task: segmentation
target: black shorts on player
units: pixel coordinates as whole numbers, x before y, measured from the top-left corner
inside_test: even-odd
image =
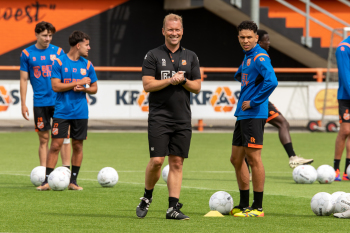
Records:
[[[275,107],[276,106],[269,101],[268,104],[268,119],[266,120],[266,124],[267,123],[271,120],[279,116],[280,115],[282,115],[279,110]]]
[[[174,155],[179,156],[184,158],[188,158],[188,154],[190,146],[192,131],[191,123],[174,123],[166,122],[160,123],[157,121],[148,121],[148,133],[149,147],[150,157],[163,157],[169,155]]]
[[[46,131],[51,129],[51,120],[53,117],[54,112],[55,108],[54,106],[46,106],[44,107],[34,107],[34,114],[35,130],[36,132],[41,131]]]
[[[232,145],[235,146],[239,146],[262,149],[263,145],[263,140],[264,128],[266,121],[266,119],[258,119],[252,118],[250,119],[245,119],[236,121],[235,127],[233,135]]]
[[[77,119],[73,120],[69,119],[65,119],[53,118],[52,129],[52,133],[51,131],[52,138],[71,138],[77,140],[86,140],[87,138],[88,119]],[[70,125],[70,135],[69,135],[68,131]]]
[[[342,122],[349,123],[350,123],[350,100],[340,100],[339,98],[338,102],[339,106],[339,123],[344,123]]]

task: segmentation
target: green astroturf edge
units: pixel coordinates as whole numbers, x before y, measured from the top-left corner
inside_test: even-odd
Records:
[[[56,191],[40,192],[30,183],[29,176],[31,170],[39,164],[37,152],[38,148],[38,141],[36,133],[32,132],[23,133],[0,133],[1,146],[0,151],[0,209],[0,232],[203,232],[349,232],[349,220],[337,219],[332,216],[318,217],[310,210],[310,201],[313,195],[322,191],[330,193],[337,191],[350,192],[350,182],[341,182],[324,185],[317,183],[307,185],[295,184],[292,178],[292,170],[288,165],[288,158],[280,142],[276,133],[266,133],[264,137],[264,146],[262,154],[266,177],[263,206],[265,213],[265,218],[235,218],[229,215],[222,218],[210,218],[202,217],[210,210],[208,204],[210,196],[217,191],[228,191],[232,196],[236,205],[240,201],[234,170],[230,162],[232,133],[193,133],[189,159],[185,159],[183,181],[180,201],[184,204],[182,211],[192,219],[188,221],[165,220],[165,213],[168,206],[167,200],[168,196],[165,182],[160,178],[154,192],[154,199],[146,219],[138,219],[135,214],[135,210],[143,193],[145,168],[149,159],[147,133],[89,133],[88,140],[84,142],[84,157],[77,183],[83,187],[84,191]],[[295,152],[306,158],[312,158],[316,161],[312,165],[316,168],[324,163],[332,166],[336,133],[291,133]],[[102,188],[97,181],[98,170],[108,166],[113,167],[119,172],[119,182],[112,188]],[[341,165],[341,170],[344,170],[345,153]],[[251,202],[254,197],[251,192]],[[62,163],[59,158],[58,166]],[[166,160],[163,167],[167,164]]]

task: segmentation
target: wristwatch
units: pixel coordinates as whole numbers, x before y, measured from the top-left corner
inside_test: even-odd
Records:
[[[185,77],[184,80],[181,84],[182,85],[186,84],[187,80]]]

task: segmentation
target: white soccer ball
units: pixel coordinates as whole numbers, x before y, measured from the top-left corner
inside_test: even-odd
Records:
[[[350,165],[349,165],[346,170],[346,174],[349,174],[350,174]],[[348,176],[349,176],[350,175],[348,175]]]
[[[54,168],[54,171],[64,171],[68,178],[69,180],[71,177],[71,173],[70,169],[66,168],[68,167],[61,166],[59,168],[58,166],[55,170]]]
[[[297,167],[293,169],[293,179],[297,184],[299,181],[299,177],[298,177],[300,166],[297,166]]]
[[[332,198],[331,197],[331,202],[333,206],[333,212],[334,214],[335,206],[336,202],[338,197],[343,194],[345,194],[345,192],[341,191],[336,191],[338,192],[333,192],[335,193],[331,194]]]
[[[99,173],[98,174],[97,179],[99,183],[102,187],[113,187],[118,181],[119,177],[117,172],[114,168],[110,167],[106,167],[102,169],[101,169]]]
[[[311,184],[316,181],[317,176],[317,172],[315,168],[313,166],[309,165],[300,165],[299,167],[298,165],[296,172],[293,171],[293,179],[294,179],[296,183],[305,184]]]
[[[46,172],[46,168],[43,166],[37,166],[32,170],[30,175],[30,179],[33,185],[38,186],[40,186],[45,180]]]
[[[346,194],[341,194],[337,199],[335,204],[334,213],[340,213],[344,212],[348,210],[350,210],[350,193],[344,193]]]
[[[320,192],[313,196],[313,197],[310,204],[311,204],[311,208],[314,213],[318,216],[327,216],[333,213],[333,207],[331,200],[332,196],[328,193],[324,192]]]
[[[62,191],[67,188],[70,182],[70,179],[69,179],[66,171],[52,171],[49,176],[48,179],[48,183],[51,189],[55,191]]]
[[[169,175],[169,165],[168,165],[164,167],[162,171],[162,176],[163,180],[167,183],[168,173]]]
[[[335,172],[334,168],[328,165],[322,165],[317,168],[317,181],[322,184],[329,184],[333,182],[335,178]]]
[[[211,210],[215,210],[225,215],[229,214],[230,212],[233,208],[233,200],[230,194],[226,192],[222,191],[218,191],[211,196],[209,202],[209,206]]]
[[[334,205],[336,201],[339,196],[343,194],[345,194],[347,193],[342,191],[338,191],[331,194],[333,201],[334,199]]]

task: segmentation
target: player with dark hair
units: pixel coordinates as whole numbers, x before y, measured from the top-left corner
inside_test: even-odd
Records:
[[[35,34],[37,41],[35,44],[23,50],[20,59],[20,86],[21,108],[22,114],[25,119],[29,121],[29,111],[26,105],[26,98],[28,82],[29,77],[34,93],[34,109],[33,107],[34,114],[35,130],[38,134],[39,138],[39,154],[40,166],[46,166],[47,155],[48,153],[49,131],[51,128],[51,120],[53,116],[55,107],[56,94],[52,89],[50,78],[52,69],[52,63],[55,58],[64,54],[64,51],[60,48],[54,45],[50,44],[52,40],[53,35],[56,31],[55,27],[49,22],[42,21],[35,26]],[[62,165],[69,168],[70,164],[70,139],[66,138],[61,151]]]
[[[265,50],[258,45],[257,25],[252,21],[243,21],[238,27],[239,34],[238,36],[239,42],[244,51],[245,55],[243,62],[234,77],[236,80],[241,82],[241,89],[240,96],[235,114],[237,118],[233,135],[232,146],[232,152],[230,160],[235,169],[236,173],[237,181],[240,192],[240,202],[238,206],[235,206],[230,213],[236,217],[264,217],[264,212],[262,207],[265,176],[265,172],[261,157],[261,152],[263,145],[264,126],[268,117],[268,98],[278,85],[277,78],[273,69],[270,59]],[[253,205],[249,206],[249,173],[245,161],[245,156],[252,170],[252,178],[254,197]]]
[[[190,92],[198,94],[201,88],[201,78],[198,59],[195,53],[179,45],[183,34],[183,26],[181,17],[174,14],[169,14],[164,18],[162,32],[165,38],[165,44],[148,52],[144,59],[142,71],[143,76],[142,79],[145,91],[150,92],[149,100],[148,136],[149,144],[150,160],[146,168],[145,181],[145,191],[140,203],[136,209],[136,215],[140,218],[144,218],[153,199],[152,196],[155,185],[159,179],[162,165],[166,156],[168,156],[169,168],[169,172],[167,183],[169,194],[169,205],[166,214],[166,219],[186,220],[190,218],[179,210],[183,206],[179,202],[182,180],[182,170],[184,159],[188,157],[192,132],[191,121],[190,98]]]
[[[309,164],[313,162],[313,159],[306,159],[296,155],[293,148],[292,143],[291,137],[289,131],[289,123],[273,104],[270,102],[268,102],[268,118],[266,122],[278,128],[280,142],[281,142],[289,158],[289,164],[292,169],[298,166],[298,165]],[[261,48],[265,49],[267,51],[269,50],[270,42],[268,33],[264,30],[258,29],[257,33],[259,37],[258,42]]]
[[[349,36],[339,44],[336,50],[336,56],[338,69],[338,73],[339,79],[338,78],[339,85],[338,92],[337,96],[339,105],[339,117],[340,129],[337,136],[335,144],[334,167],[336,174],[335,181],[349,180],[348,174],[346,172],[347,168],[350,164],[350,150],[349,146],[350,128],[350,116],[349,112],[350,108],[350,36]],[[346,150],[347,150],[347,153],[344,172],[341,178],[339,167],[340,161],[342,156],[347,138],[348,138]]]
[[[41,191],[49,190],[48,177],[55,167],[57,162],[58,153],[62,145],[63,141],[67,136],[69,127],[70,127],[70,136],[72,140],[73,153],[72,158],[72,169],[70,183],[68,187],[69,190],[84,190],[77,183],[77,178],[83,158],[83,140],[87,140],[88,114],[88,106],[86,94],[97,94],[97,77],[93,66],[91,62],[83,57],[88,57],[88,52],[90,49],[90,37],[86,34],[80,31],[74,31],[69,38],[70,51],[65,55],[55,59],[52,68],[52,72],[51,81],[53,90],[58,93],[55,106],[55,110],[53,118],[52,141],[46,165],[46,180],[36,189]]]

